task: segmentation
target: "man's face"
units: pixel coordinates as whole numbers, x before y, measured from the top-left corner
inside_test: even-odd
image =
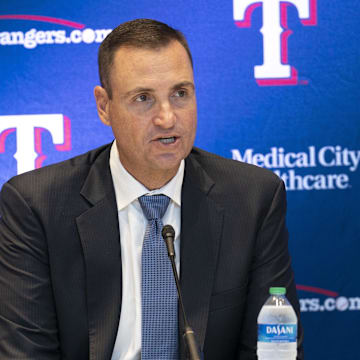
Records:
[[[95,95],[101,120],[107,125],[111,126],[115,136],[121,162],[126,169],[139,181],[149,188],[153,187],[152,182],[161,184],[161,179],[168,181],[176,174],[180,161],[188,155],[192,148],[195,136],[197,119],[196,108],[196,100],[192,67],[186,51],[180,43],[174,41],[165,47],[153,50],[130,47],[122,47],[115,52],[114,59],[110,74],[110,83],[113,98],[109,99],[104,89],[100,87],[95,87]]]

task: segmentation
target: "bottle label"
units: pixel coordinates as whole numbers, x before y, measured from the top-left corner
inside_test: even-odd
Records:
[[[297,336],[297,324],[258,324],[258,342],[296,342]]]

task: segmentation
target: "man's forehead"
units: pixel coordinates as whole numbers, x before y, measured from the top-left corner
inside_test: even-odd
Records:
[[[118,67],[120,68],[125,66],[136,67],[143,65],[157,64],[161,65],[162,62],[166,62],[170,54],[177,57],[181,63],[188,63],[192,68],[190,59],[188,54],[186,50],[182,44],[178,41],[174,40],[165,45],[156,47],[141,47],[125,45],[122,46],[115,51],[112,63],[112,67]],[[163,57],[161,55],[166,53],[167,55]]]
[[[187,82],[193,84],[193,73],[191,64],[186,51],[180,43],[173,43],[158,49],[153,49],[129,47],[123,47],[117,50],[114,56],[114,60],[111,72],[111,81],[113,88],[117,87],[122,92],[128,92],[138,87],[160,87],[163,85],[167,88],[175,87],[178,84]]]

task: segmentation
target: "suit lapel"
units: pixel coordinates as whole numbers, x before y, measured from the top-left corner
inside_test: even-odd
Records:
[[[90,360],[101,360],[110,358],[113,350],[119,322],[121,301],[121,266],[118,219],[116,202],[109,165],[109,149],[100,154],[92,166],[81,192],[82,196],[90,203],[90,208],[76,219],[83,249],[86,267],[87,302],[88,308],[89,336],[89,354]]]
[[[181,274],[180,278],[183,295],[184,305],[186,310],[189,323],[195,332],[201,350],[203,349],[212,289],[216,267],[216,263],[219,245],[222,231],[223,217],[223,211],[209,196],[214,183],[200,166],[193,156],[189,156],[186,160],[185,174],[182,192],[181,246],[180,257],[181,264],[180,268]],[[184,350],[182,346],[181,351],[181,358],[184,358]],[[180,323],[183,322],[180,315]]]

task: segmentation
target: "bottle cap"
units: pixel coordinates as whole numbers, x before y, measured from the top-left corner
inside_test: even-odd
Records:
[[[270,287],[269,291],[270,295],[285,295],[286,293],[286,288],[284,287]]]

